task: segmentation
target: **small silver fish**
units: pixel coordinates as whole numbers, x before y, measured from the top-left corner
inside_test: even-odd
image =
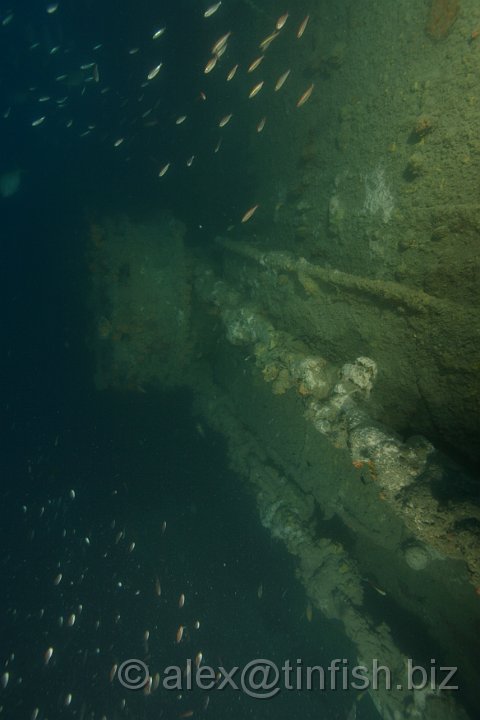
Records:
[[[257,204],[251,208],[245,213],[241,219],[241,223],[245,223],[252,218],[252,217],[258,208],[260,206]],[[263,593],[263,586],[262,588],[262,595]]]
[[[297,31],[297,38],[300,39],[304,33],[309,20],[310,15],[307,15],[300,25]]]
[[[184,630],[184,626],[180,625],[177,631],[176,636],[176,643],[178,644],[182,641]]]
[[[299,108],[305,104],[307,102],[311,95],[313,91],[314,87],[314,83],[312,83],[308,89],[304,92],[297,102],[296,107]]]
[[[218,56],[218,55],[214,54],[209,60],[206,65],[204,69],[204,73],[207,74],[211,72],[214,68],[217,62]]]
[[[163,63],[160,63],[152,69],[147,75],[147,80],[153,80],[158,74],[161,68]]]
[[[263,60],[265,56],[261,54],[261,56],[254,60],[250,65],[247,70],[247,73],[250,73],[257,69],[260,64]]]
[[[221,0],[220,1],[210,6],[206,9],[204,13],[204,17],[207,18],[211,17],[219,8],[221,4]]]
[[[261,81],[255,85],[251,90],[248,96],[249,100],[250,99],[254,97],[259,93],[262,88],[264,84],[264,81]]]
[[[233,114],[231,113],[221,118],[221,119],[219,122],[219,127],[222,128],[226,126],[232,118]]]
[[[266,121],[266,117],[263,117],[258,124],[256,128],[256,129],[258,133],[262,132],[265,126]]]
[[[227,82],[231,81],[235,75],[237,70],[239,66],[237,63],[236,65],[234,65],[227,75],[227,79],[226,77]]]
[[[275,85],[275,91],[279,91],[287,79],[291,71],[289,68],[288,70],[283,73],[278,79]]]
[[[287,12],[280,17],[279,17],[276,23],[276,29],[277,31],[281,30],[284,26],[289,16],[289,12]]]

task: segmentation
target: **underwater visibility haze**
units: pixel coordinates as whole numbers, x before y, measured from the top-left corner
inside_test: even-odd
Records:
[[[274,0],[13,1],[0,7],[0,213],[2,432],[0,503],[0,720],[150,720],[182,718],[373,720],[476,720],[479,716],[480,584],[479,408],[480,386],[479,138],[480,8],[474,0],[299,0],[283,5]]]

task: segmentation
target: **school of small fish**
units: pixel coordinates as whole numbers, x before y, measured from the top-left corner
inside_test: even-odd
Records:
[[[305,34],[310,18],[308,14],[285,12],[265,26],[264,38],[245,38],[230,24],[226,6],[218,2],[198,9],[198,20],[194,16],[191,22],[205,23],[204,34],[211,37],[202,66],[193,71],[192,85],[199,87],[196,96],[184,99],[180,91],[181,106],[172,108],[163,101],[162,93],[166,84],[174,83],[175,63],[164,51],[170,29],[160,16],[156,25],[144,28],[144,38],[122,48],[123,56],[132,59],[124,87],[115,86],[108,68],[108,37],[102,38],[92,46],[84,49],[85,62],[72,62],[78,55],[66,40],[50,46],[38,39],[22,49],[25,54],[30,53],[35,64],[41,59],[44,80],[25,89],[30,116],[29,125],[38,133],[51,126],[67,129],[81,139],[95,138],[129,163],[134,156],[140,137],[148,132],[153,146],[147,164],[155,166],[154,174],[164,182],[176,177],[181,168],[198,167],[211,154],[219,153],[225,133],[234,133],[232,118],[242,118],[242,122],[250,122],[255,135],[262,134],[271,110],[272,123],[279,106],[273,104],[273,96],[284,88],[288,78],[288,90],[282,101],[283,112],[287,114],[305,105],[314,91],[314,83],[306,84],[301,68],[278,67],[284,56],[296,56],[295,45]],[[56,23],[66,11],[61,3],[51,3],[45,6],[45,16]],[[20,111],[14,101],[0,112],[5,121],[17,123]],[[173,125],[179,128],[174,148],[170,142],[163,148],[161,139]],[[244,64],[238,61],[242,44],[255,47],[250,61]],[[2,27],[15,30],[15,12],[9,10],[0,20]],[[244,223],[251,219],[259,205],[258,201],[239,214],[238,222]],[[210,124],[211,133],[196,133],[198,122]],[[195,137],[202,135],[204,146],[195,147]],[[272,55],[274,46],[289,49]],[[215,125],[222,135],[214,138]],[[259,78],[252,85],[250,76]],[[22,123],[29,116],[21,113]],[[200,112],[199,103],[208,109]],[[79,110],[83,103],[86,113]],[[208,161],[204,167],[210,172]]]
[[[8,606],[3,620],[10,629],[2,638],[0,649],[0,718],[22,717],[28,720],[55,720],[68,708],[70,714],[80,720],[115,720],[124,717],[146,717],[144,703],[148,702],[155,717],[187,717],[206,711],[210,695],[183,697],[180,692],[162,696],[160,681],[165,668],[173,664],[190,672],[193,664],[198,668],[205,654],[199,643],[205,639],[196,610],[199,594],[188,581],[187,588],[179,587],[175,572],[176,560],[167,556],[168,533],[166,521],[160,522],[148,546],[133,539],[126,526],[114,517],[104,517],[104,523],[95,522],[85,533],[85,523],[77,523],[86,508],[78,509],[78,492],[72,488],[69,492],[29,504],[18,505],[17,545],[22,546],[22,571],[18,567],[18,555],[8,553],[2,561],[4,592],[13,598],[19,582],[29,581],[29,594]],[[130,658],[139,658],[148,665],[149,675],[139,692],[125,690],[118,681],[117,672],[121,663]],[[151,565],[152,546],[156,557],[156,568]]]

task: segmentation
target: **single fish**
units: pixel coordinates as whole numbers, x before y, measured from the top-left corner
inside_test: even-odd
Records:
[[[276,23],[276,30],[281,30],[284,26],[289,16],[289,15],[288,11],[278,18],[278,19]]]
[[[265,126],[266,122],[266,117],[263,117],[258,124],[256,128],[256,129],[258,133],[262,132]]]
[[[227,82],[232,80],[236,73],[239,66],[237,63],[229,72],[226,79],[227,79]]]
[[[233,115],[232,113],[221,118],[221,119],[219,122],[219,127],[222,128],[228,124],[231,119]]]
[[[220,1],[210,6],[206,9],[204,13],[204,17],[207,18],[211,17],[219,8],[222,5],[221,0]]]
[[[176,636],[176,643],[178,644],[182,641],[184,630],[184,626],[182,625],[180,625],[177,631]]]
[[[247,70],[248,73],[250,73],[257,69],[263,60],[265,56],[261,54],[261,56],[254,60],[250,65]]]
[[[259,93],[262,88],[264,84],[264,81],[261,81],[255,85],[251,90],[248,97],[250,99],[254,97]]]
[[[207,63],[204,69],[204,73],[207,74],[211,72],[214,68],[216,64],[218,59],[218,55],[213,55]]]
[[[308,15],[307,15],[300,25],[297,31],[297,38],[300,39],[304,33],[306,28],[309,21],[310,16]]]
[[[297,102],[296,107],[298,108],[305,104],[309,99],[313,91],[314,87],[314,83],[312,83],[308,89],[304,92]]]
[[[147,75],[147,80],[153,80],[158,74],[161,68],[163,63],[160,63],[152,69]]]
[[[278,79],[275,85],[275,91],[279,91],[287,79],[291,71],[289,68],[288,70],[283,73]]]
[[[248,210],[243,216],[241,220],[241,223],[245,223],[252,218],[252,217],[258,208],[260,206],[257,204]]]

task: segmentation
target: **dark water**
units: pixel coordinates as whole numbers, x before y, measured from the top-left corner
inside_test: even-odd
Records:
[[[13,19],[2,27],[2,99],[1,172],[22,171],[19,192],[1,200],[2,437],[0,505],[1,575],[0,718],[43,718],[174,718],[192,710],[207,717],[306,718],[345,718],[354,698],[346,693],[283,692],[271,701],[254,700],[235,690],[183,693],[158,690],[149,695],[125,690],[110,675],[113,667],[132,657],[147,662],[152,675],[203,652],[203,663],[230,668],[263,657],[277,663],[327,664],[333,657],[349,657],[350,648],[334,624],[306,621],[304,592],[295,582],[293,562],[260,526],[251,497],[229,469],[222,440],[195,426],[188,393],[135,395],[95,392],[92,382],[92,366],[86,342],[84,224],[90,213],[122,209],[134,214],[150,207],[167,207],[215,227],[220,213],[223,223],[243,192],[237,181],[230,193],[229,153],[218,164],[222,194],[206,180],[199,191],[195,168],[188,183],[177,176],[161,193],[152,180],[163,160],[187,156],[215,140],[205,122],[179,142],[173,131],[143,128],[138,118],[156,102],[159,123],[178,115],[189,102],[193,116],[199,116],[198,76],[191,73],[192,66],[204,62],[204,32],[196,20],[188,21],[194,3],[183,1],[161,6],[156,3],[64,3],[50,16],[42,3],[12,5]],[[168,68],[160,92],[145,88],[146,100],[139,100],[141,78],[159,56],[145,38],[164,23],[169,26],[163,58]],[[78,65],[97,60],[102,75],[113,88],[107,96],[78,77]],[[122,154],[112,152],[112,138],[128,135]],[[367,698],[359,704],[358,717],[375,717]],[[126,49],[139,45],[144,48],[132,67]],[[55,76],[72,72],[72,84],[60,88]],[[181,644],[174,642],[179,625],[186,626]],[[30,124],[45,112],[47,119],[35,129]],[[68,94],[65,110],[54,104]],[[44,111],[38,97],[51,96]],[[185,607],[178,608],[179,594],[185,593]],[[207,213],[201,198],[212,197]],[[48,663],[44,653],[54,649]]]
[[[118,3],[65,0],[54,14],[46,14],[47,3],[20,2],[12,7],[12,19],[2,30],[2,55],[0,173],[19,168],[22,173],[22,185],[39,192],[50,182],[48,194],[52,202],[59,188],[80,197],[85,212],[127,209],[129,214],[153,212],[164,206],[205,228],[225,227],[251,197],[252,172],[244,153],[246,130],[241,120],[239,87],[233,89],[222,80],[220,93],[217,81],[202,73],[213,42],[225,32],[225,17],[213,16],[207,24],[194,0],[181,0],[160,4],[147,1]],[[237,61],[257,46],[248,40],[251,15],[241,1],[230,5],[227,20],[235,29],[234,57]],[[223,144],[221,153],[212,152],[220,139],[218,120],[230,111],[240,115],[235,130]],[[153,81],[147,82],[148,72],[162,61],[162,69]],[[159,182],[158,172],[169,161],[168,182]],[[157,40],[151,39],[155,30],[166,27],[166,32]],[[188,115],[184,125],[175,124],[180,115]],[[186,160],[195,155],[193,165],[187,169]],[[99,81],[95,83],[93,65],[98,69]],[[232,61],[224,61],[223,77]],[[208,103],[200,95],[208,90]],[[121,138],[122,144],[115,149],[114,143]],[[5,11],[2,16],[5,22],[10,13]],[[42,124],[32,127],[43,116]]]
[[[63,244],[75,228],[69,216],[52,220],[48,209],[31,204],[28,218],[6,213],[5,238],[2,247],[2,303],[5,333],[2,358],[4,434],[2,456],[1,520],[2,544],[1,580],[2,664],[10,676],[0,700],[6,718],[29,718],[38,706],[40,717],[175,717],[191,709],[203,714],[206,694],[157,691],[150,696],[125,690],[108,678],[114,664],[133,657],[147,662],[153,674],[203,652],[203,663],[228,668],[264,657],[280,664],[287,660],[327,664],[332,657],[348,657],[349,647],[333,625],[306,622],[304,593],[295,583],[293,562],[260,526],[249,495],[228,468],[222,441],[208,432],[199,433],[190,414],[190,398],[185,392],[165,396],[96,393],[91,386],[88,352],[83,343],[81,252],[65,253]],[[344,693],[287,693],[268,701],[252,700],[234,689],[209,693],[208,717],[287,717],[299,713],[307,717],[345,718],[352,700]],[[187,627],[180,646],[174,639],[180,623]],[[43,657],[50,646],[55,651],[47,666]],[[160,598],[154,589],[157,576],[163,589]],[[177,608],[181,592],[186,596],[185,607]],[[75,623],[67,626],[73,612]]]

